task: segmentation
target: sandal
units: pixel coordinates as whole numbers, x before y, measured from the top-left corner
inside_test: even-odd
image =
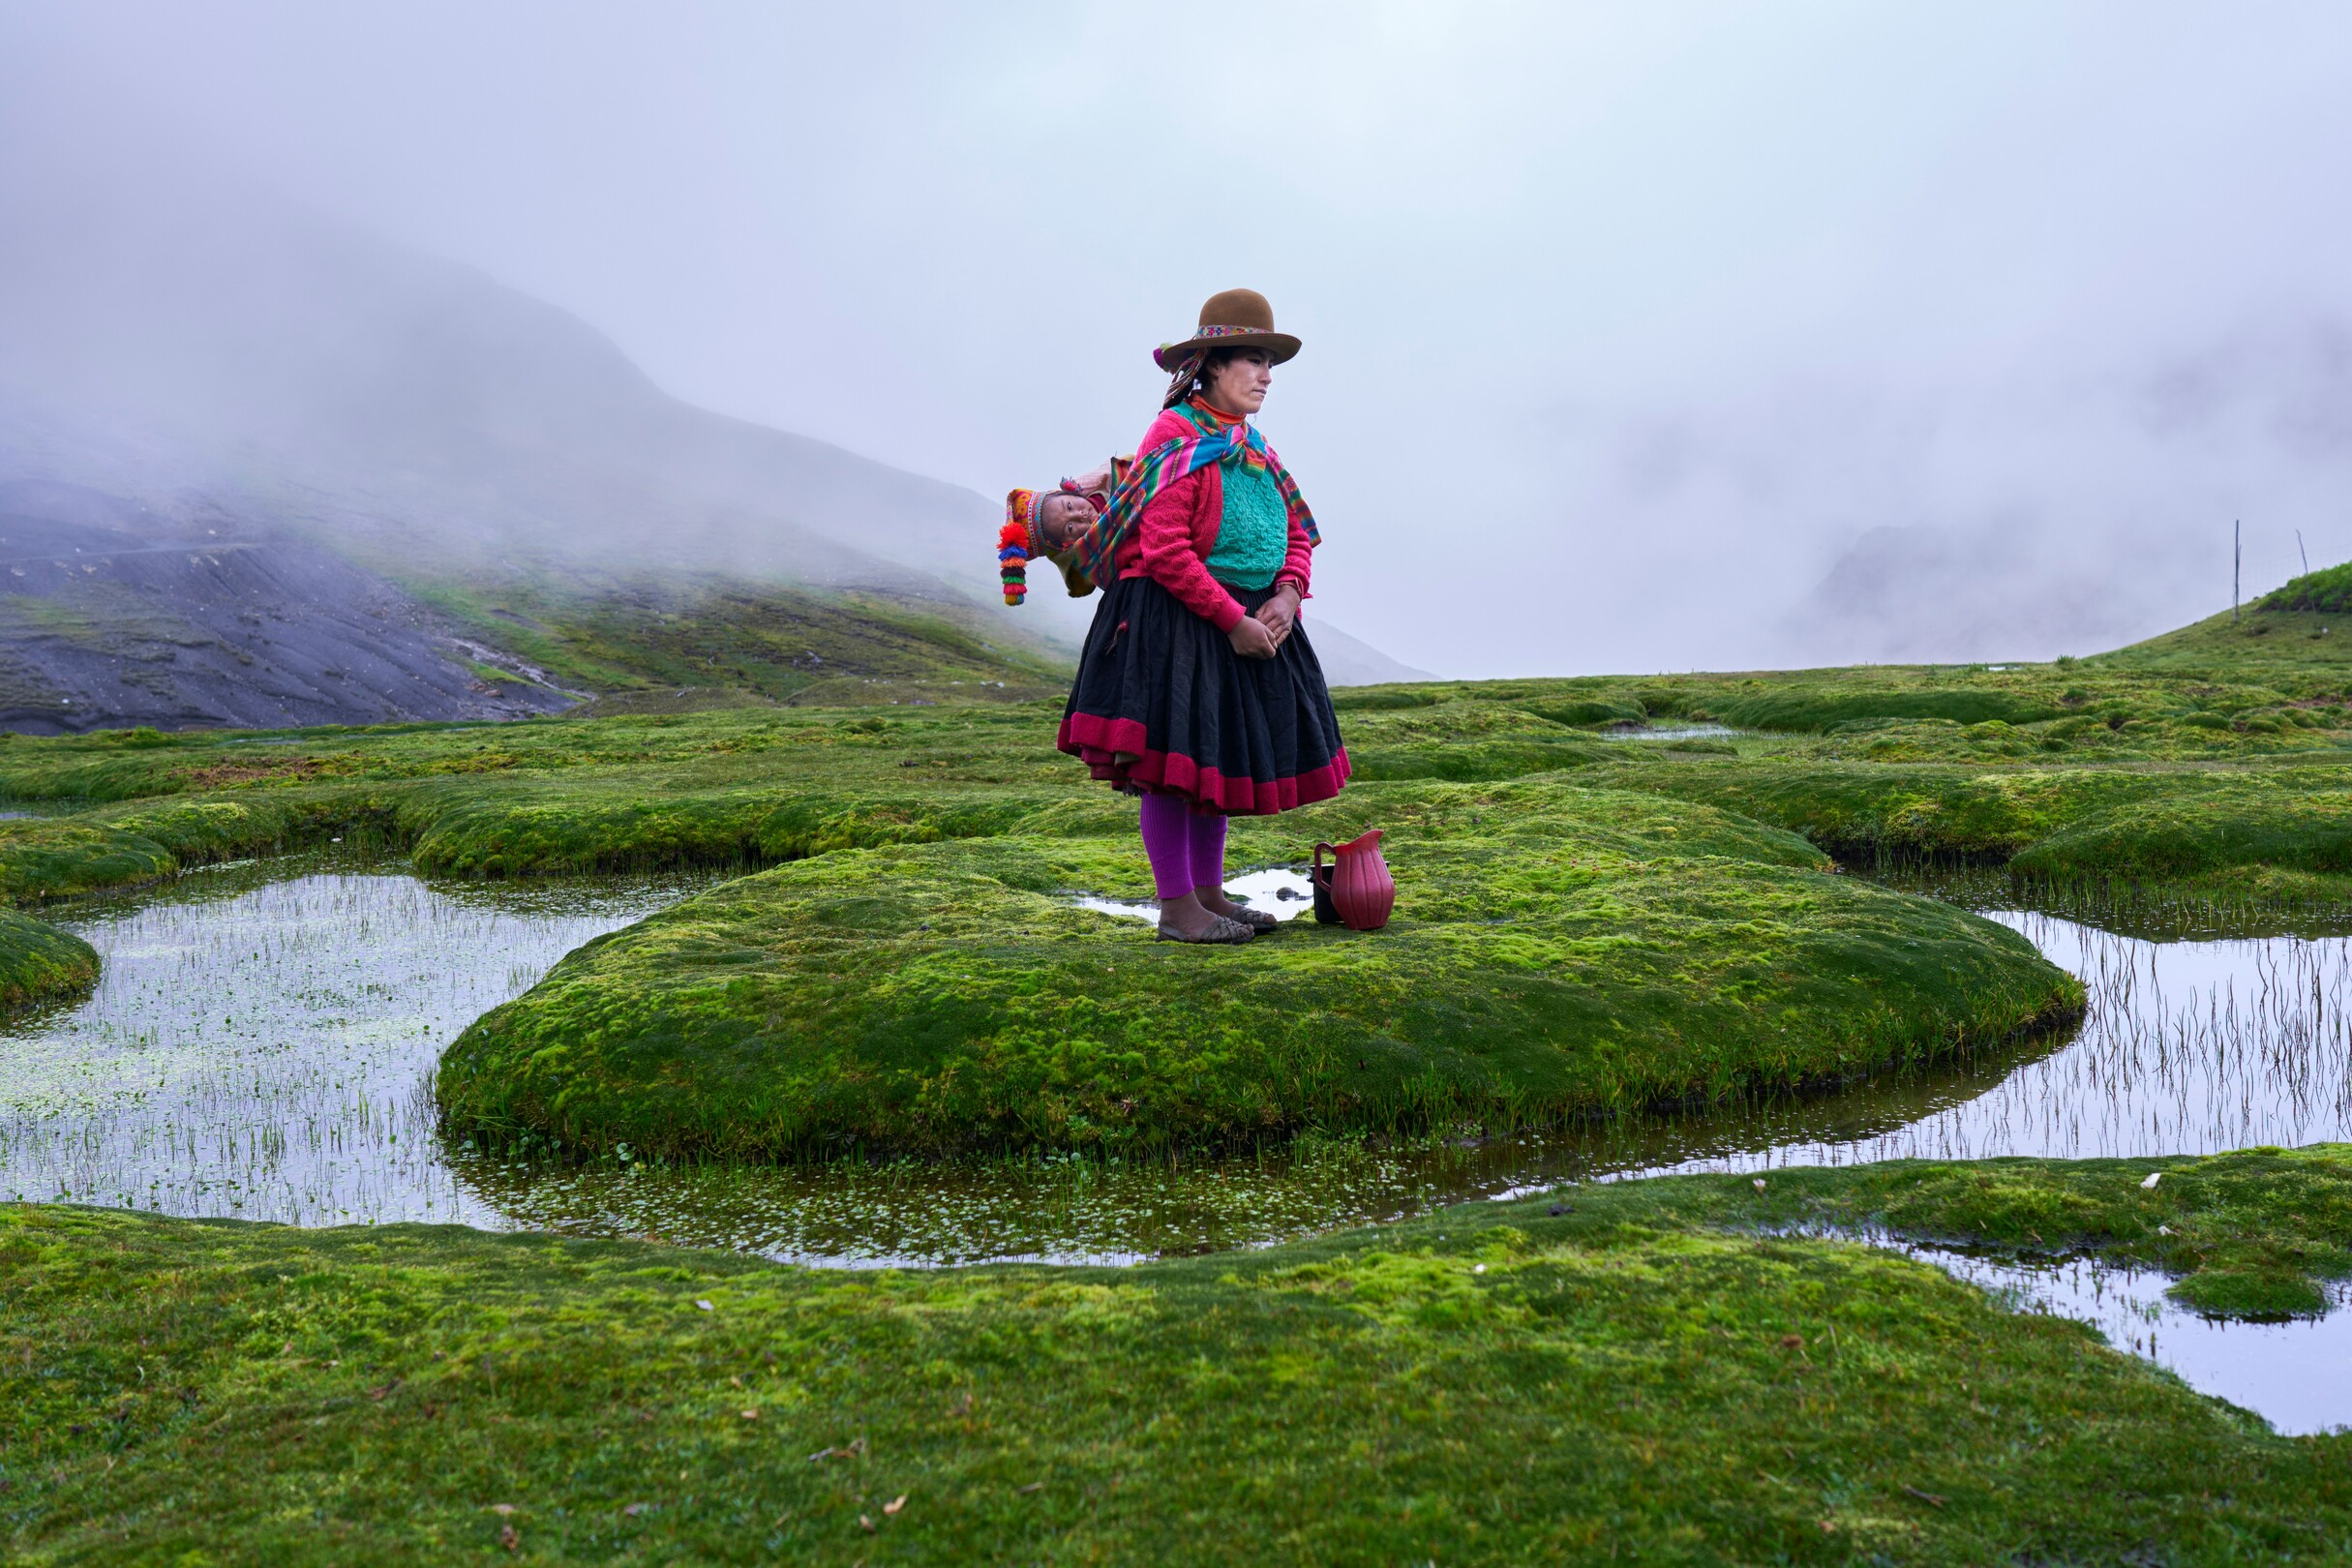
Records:
[[[1249,927],[1256,934],[1268,934],[1278,929],[1282,922],[1278,918],[1269,912],[1237,906],[1235,912],[1226,918]]]
[[[1223,916],[1217,916],[1206,929],[1197,935],[1187,935],[1164,922],[1160,924],[1157,932],[1159,940],[1200,945],[1241,945],[1251,941],[1255,933],[1251,926]]]

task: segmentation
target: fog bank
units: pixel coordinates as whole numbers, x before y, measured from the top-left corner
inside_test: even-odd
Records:
[[[1008,484],[1048,480],[1135,440],[1157,397],[1147,347],[1183,331],[1202,295],[1241,282],[1264,289],[1308,350],[1282,371],[1263,421],[1324,519],[1320,608],[1398,658],[1452,676],[2082,652],[2156,631],[2226,604],[2230,519],[2246,519],[2250,587],[2290,575],[2300,528],[2314,563],[2352,556],[2349,214],[2334,193],[2352,142],[2352,17],[2327,7],[1818,5],[1673,9],[1292,5],[1198,8],[1187,30],[1247,48],[1173,48],[1160,15],[1114,5],[870,6],[844,15],[753,6],[0,6],[0,134],[22,169],[133,189],[125,168],[207,167],[588,322],[595,342],[534,336],[535,397],[675,455],[686,498],[628,496],[595,464],[526,506],[617,549],[648,507],[660,541],[731,538],[746,510],[778,522],[779,555],[822,562],[877,484],[944,569]],[[391,461],[440,410],[498,393],[513,367],[498,355],[429,374],[344,424],[391,434],[334,464],[394,489],[425,482]],[[85,395],[65,372],[134,364],[150,347],[135,308],[100,351],[18,339],[20,395],[60,427]],[[767,466],[792,437],[662,435],[661,398],[806,437],[801,469]],[[217,389],[154,377],[142,418],[185,433],[205,421]],[[270,279],[182,278],[225,320]],[[269,429],[290,440],[317,410],[307,393]],[[73,257],[77,236],[52,228],[35,248]],[[10,209],[0,244],[20,250],[29,217]]]

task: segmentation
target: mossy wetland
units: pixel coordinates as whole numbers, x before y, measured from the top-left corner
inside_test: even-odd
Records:
[[[2352,1251],[2347,1001],[2352,716],[2345,667],[2282,606],[2262,637],[2215,630],[2061,665],[1432,684],[1342,694],[1358,784],[1324,808],[1234,829],[1236,868],[1295,865],[1311,842],[1384,826],[1402,892],[1392,929],[1366,937],[1299,922],[1250,949],[1199,953],[1077,901],[1145,893],[1131,809],[1050,752],[1051,704],[768,709],[245,735],[109,734],[0,743],[0,792],[45,814],[0,822],[1,977],[26,976],[7,1041],[0,1184],[33,1201],[0,1211],[0,1300],[22,1345],[0,1476],[12,1548],[37,1561],[173,1555],[230,1530],[264,1559],[333,1559],[363,1526],[389,1556],[489,1552],[518,1520],[523,1555],[1083,1560],[1146,1551],[1181,1516],[1217,1554],[1513,1560],[1619,1545],[1659,1560],[2302,1560],[2347,1550],[2346,1437],[2283,1438],[2058,1317],[2032,1318],[1854,1235],[1995,1268],[2101,1268],[2168,1312],[2295,1320],[2228,1335],[2327,1332]],[[196,1499],[187,1466],[250,1448],[269,1462]],[[364,1230],[231,1225],[171,1216],[254,1217]],[[774,1258],[867,1264],[850,1276],[778,1268]],[[406,1221],[559,1233],[496,1237]]]
[[[714,1251],[408,1225],[307,1229],[39,1205],[0,1210],[11,1344],[0,1421],[12,1553],[20,1561],[353,1560],[1120,1561],[1180,1549],[1187,1560],[1813,1562],[2336,1561],[2352,1546],[2352,1483],[2342,1436],[2284,1437],[2051,1314],[2016,1313],[1983,1291],[1885,1249],[1796,1232],[1829,1224],[2060,1240],[2189,1269],[2193,1251],[2297,1247],[2323,1267],[2341,1252],[2352,1162],[2341,1148],[2186,1161],[1891,1165],[1606,1184],[1261,1250],[1117,1269],[799,1270]]]

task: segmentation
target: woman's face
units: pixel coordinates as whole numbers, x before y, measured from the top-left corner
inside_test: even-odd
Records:
[[[1068,495],[1056,495],[1045,499],[1040,514],[1040,528],[1048,548],[1058,551],[1070,549],[1095,520],[1095,514],[1091,505],[1082,498]]]
[[[1268,354],[1262,348],[1241,348],[1209,374],[1206,391],[1207,402],[1228,412],[1251,415],[1259,411],[1269,391],[1273,366]]]

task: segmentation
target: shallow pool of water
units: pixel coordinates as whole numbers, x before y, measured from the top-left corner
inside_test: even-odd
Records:
[[[2224,1322],[2205,1317],[2167,1299],[2168,1276],[2085,1258],[2026,1262],[1876,1239],[1873,1243],[1936,1265],[2005,1299],[2015,1310],[2068,1316],[2098,1328],[2111,1345],[2162,1365],[2192,1387],[2256,1412],[2283,1434],[2313,1434],[2352,1425],[2352,1313],[2338,1310],[2322,1318],[2265,1323]]]
[[[1229,898],[1286,921],[1312,910],[1312,888],[1306,874],[1298,868],[1280,866],[1254,870],[1230,879],[1223,886]],[[1158,924],[1159,911],[1157,900],[1122,900],[1094,895],[1073,895],[1070,901],[1080,908]]]
[[[316,1224],[400,1219],[500,1222],[456,1180],[435,1135],[428,1078],[440,1050],[475,1016],[533,984],[563,953],[682,894],[684,879],[429,884],[400,870],[312,857],[295,861],[247,862],[194,872],[163,890],[49,912],[101,951],[104,978],[88,1002],[21,1016],[0,1033],[0,1198],[69,1201]]]
[[[1727,739],[1738,738],[1746,733],[1732,727],[1710,723],[1654,726],[1629,723],[1608,727],[1595,733],[1599,739],[1627,741],[1672,741],[1703,739]]]
[[[1819,1133],[1805,1131],[1824,1107],[1794,1106],[1787,1117],[1762,1106],[1723,1128],[1724,1144],[1644,1169],[1743,1169],[1792,1163],[1840,1163],[1899,1158],[1974,1159],[2006,1155],[2085,1158],[2185,1154],[2352,1139],[2352,939],[2293,937],[2152,942],[2040,914],[1988,910],[2085,983],[2090,1005],[2082,1029],[2062,1045],[1959,1070],[1945,1081],[1973,1091],[1884,1125]],[[1835,1099],[1866,1118],[1871,1105],[1904,1101],[1908,1085],[1897,1079],[1858,1086]]]

